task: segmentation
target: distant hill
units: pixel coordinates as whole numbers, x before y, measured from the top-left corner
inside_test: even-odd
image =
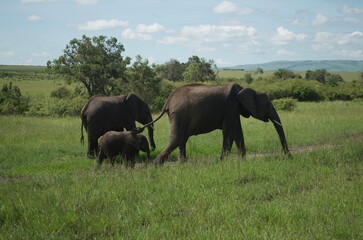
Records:
[[[259,67],[266,71],[275,71],[279,69],[287,69],[293,71],[301,71],[321,69],[326,69],[327,71],[350,72],[359,72],[363,71],[363,61],[349,60],[328,60],[316,61],[306,60],[304,61],[275,61],[267,63],[257,64],[237,65],[237,66],[226,68],[229,69],[235,69],[254,70]]]

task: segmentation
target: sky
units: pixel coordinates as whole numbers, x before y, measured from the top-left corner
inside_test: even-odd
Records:
[[[0,0],[0,65],[46,65],[46,61],[58,58],[72,38],[81,39],[83,34],[90,37],[103,35],[109,37],[115,37],[124,45],[125,51],[122,55],[134,58],[138,55],[152,63],[161,64],[173,59],[184,62],[194,55],[210,60],[214,60],[218,67],[234,66],[242,64],[254,64],[282,60],[363,60],[363,0],[276,0],[272,1],[258,0],[221,1],[217,0],[135,0],[123,1],[111,0]]]

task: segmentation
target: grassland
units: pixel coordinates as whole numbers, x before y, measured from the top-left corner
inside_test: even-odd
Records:
[[[113,168],[105,163],[99,171],[94,170],[94,161],[85,157],[86,147],[79,144],[80,123],[78,118],[45,118],[14,116],[0,116],[0,239],[167,239],[362,239],[363,211],[363,124],[363,104],[359,102],[323,102],[319,103],[300,103],[294,112],[280,112],[293,158],[287,158],[281,154],[277,136],[272,125],[252,119],[242,119],[248,155],[244,160],[237,157],[235,149],[227,159],[219,162],[218,157],[221,147],[221,132],[217,131],[191,138],[187,146],[188,161],[184,163],[175,162],[176,153],[162,166],[139,162],[133,170],[117,165]],[[155,126],[156,149],[152,154],[153,158],[167,145],[169,125],[165,116]]]

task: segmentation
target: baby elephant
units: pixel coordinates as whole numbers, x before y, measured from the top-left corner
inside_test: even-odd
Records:
[[[100,149],[97,162],[97,166],[100,166],[105,158],[108,158],[112,165],[114,164],[115,158],[117,155],[121,155],[121,156],[126,162],[126,166],[135,167],[135,156],[139,154],[139,150],[146,152],[148,160],[150,158],[150,154],[149,145],[147,138],[140,133],[144,128],[131,131],[118,132],[114,131],[108,131],[100,138],[99,143],[99,149]]]

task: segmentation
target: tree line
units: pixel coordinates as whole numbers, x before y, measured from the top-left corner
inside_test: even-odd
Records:
[[[66,45],[62,55],[55,59],[48,61],[46,71],[49,77],[53,79],[65,79],[68,83],[77,82],[84,86],[84,88],[76,87],[73,93],[66,88],[62,87],[53,91],[48,100],[35,100],[21,95],[20,89],[12,85],[4,85],[0,93],[0,114],[6,114],[27,112],[33,115],[60,116],[78,114],[86,99],[96,94],[112,95],[125,94],[131,92],[136,94],[149,104],[152,111],[160,111],[166,99],[177,84],[172,84],[179,81],[188,82],[211,82],[215,81],[219,83],[233,81],[266,92],[272,99],[285,98],[292,98],[302,101],[337,100],[349,100],[363,97],[363,72],[358,83],[345,83],[342,77],[338,74],[328,72],[324,69],[319,69],[314,71],[308,70],[305,75],[305,82],[300,75],[286,69],[280,69],[273,73],[272,78],[262,77],[263,69],[259,68],[252,72],[247,72],[243,78],[227,78],[223,79],[217,76],[216,66],[213,60],[192,56],[184,63],[173,58],[162,64],[150,64],[148,60],[136,55],[134,60],[124,55],[125,48],[116,38],[101,36],[91,38],[83,35],[81,39],[74,38]],[[4,73],[5,78],[11,78],[11,76]]]

